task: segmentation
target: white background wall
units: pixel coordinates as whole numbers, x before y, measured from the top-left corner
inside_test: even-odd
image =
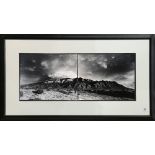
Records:
[[[148,0],[104,0],[41,0],[0,0],[0,33],[72,33],[97,33],[101,34],[126,33],[155,33],[155,12],[153,0],[148,1]],[[155,126],[155,122],[0,122],[0,154],[5,155],[65,155],[104,155],[102,154],[111,155],[125,155],[138,154],[142,155],[149,154],[149,155],[154,154]]]

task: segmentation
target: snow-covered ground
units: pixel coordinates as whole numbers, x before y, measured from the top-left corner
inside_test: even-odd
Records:
[[[115,97],[111,96],[98,94],[94,93],[82,92],[75,93],[74,91],[65,91],[61,90],[61,91],[52,90],[46,91],[48,90],[44,90],[43,93],[39,94],[37,94],[33,93],[34,89],[21,89],[20,92],[22,92],[22,97],[21,95],[20,100],[109,100],[113,101],[120,100],[132,100],[130,99],[118,97]]]

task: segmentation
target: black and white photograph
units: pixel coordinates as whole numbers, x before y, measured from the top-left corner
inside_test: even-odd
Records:
[[[43,36],[36,35],[31,40],[28,35],[26,40],[21,36],[22,39],[6,39],[3,45],[5,48],[5,71],[6,100],[5,111],[7,116],[18,116],[35,116],[37,119],[42,117],[46,119],[46,115],[52,119],[65,116],[76,119],[74,116],[81,117],[86,119],[90,115],[95,121],[97,116],[110,119],[115,117],[124,119],[131,116],[133,117],[150,116],[150,94],[152,86],[150,82],[150,56],[153,58],[149,51],[151,50],[150,39],[140,35],[140,39],[136,38],[137,36],[130,35],[125,38],[121,38],[123,35],[113,37],[104,35],[99,37],[92,35],[81,36],[76,35],[50,36],[52,38],[42,38]]]
[[[136,53],[106,53],[101,53],[19,53],[19,74],[20,78],[19,85],[19,100],[22,101],[70,101],[68,100],[77,101],[136,101]]]

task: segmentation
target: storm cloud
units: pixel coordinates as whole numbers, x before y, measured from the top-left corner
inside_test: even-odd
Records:
[[[28,53],[24,54],[22,54],[24,53],[20,54],[20,80],[21,84],[26,84],[36,82],[44,76],[64,78],[70,77],[71,78],[76,78],[77,76],[77,54],[26,54]]]
[[[136,57],[134,53],[107,53],[81,54],[50,54],[46,53],[42,54],[36,53],[32,54],[26,53],[22,53],[19,55],[20,61],[20,83],[23,84],[27,84],[36,82],[40,80],[41,78],[45,76],[63,78],[73,78],[80,77],[88,79],[96,80],[100,80],[115,81],[127,87],[134,88],[135,88],[135,62]],[[77,73],[77,66],[78,68],[78,76]],[[78,64],[77,61],[77,57],[78,59]]]
[[[94,53],[96,54],[79,54],[78,57],[79,62],[78,66],[79,70],[79,75],[77,76],[94,80],[101,80],[116,81],[119,83],[131,88],[134,88],[135,84],[135,54],[133,53],[110,53],[100,54]]]

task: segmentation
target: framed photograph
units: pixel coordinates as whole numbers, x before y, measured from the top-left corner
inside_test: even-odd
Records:
[[[1,72],[0,79],[1,87],[0,118],[2,120],[50,120],[75,120],[79,121],[109,120],[154,120],[155,116],[155,86],[154,77],[155,73],[154,69],[155,63],[155,35],[151,34],[145,34],[138,35],[134,34],[126,35],[86,35],[82,34],[74,35],[38,35],[22,34],[18,35],[12,34],[3,35],[0,35],[0,46]]]

